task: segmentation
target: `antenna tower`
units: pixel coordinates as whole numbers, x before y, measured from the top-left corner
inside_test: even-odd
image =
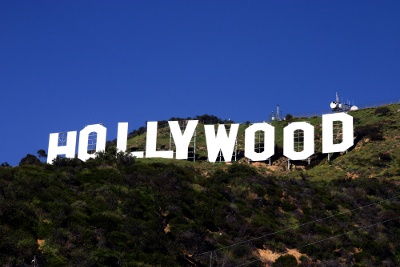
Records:
[[[279,105],[277,105],[276,114],[276,120],[280,121],[281,120],[280,117],[280,109]]]

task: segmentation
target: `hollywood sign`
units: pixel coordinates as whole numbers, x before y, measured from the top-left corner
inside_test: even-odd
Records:
[[[353,131],[353,117],[345,113],[330,114],[322,115],[322,153],[344,152],[354,144]],[[303,160],[308,158],[314,154],[314,127],[310,124],[306,122],[293,122],[284,128],[283,151],[284,156],[292,160]],[[275,130],[273,126],[267,123],[254,123],[245,130],[244,156],[253,161],[264,161],[274,155],[275,139]],[[208,157],[208,161],[215,162],[221,150],[226,162],[229,162],[233,153],[238,132],[239,124],[231,124],[228,134],[224,125],[218,125],[217,132],[214,125],[204,125]],[[180,127],[178,121],[168,121],[171,133],[176,147],[175,156],[176,159],[188,159],[188,148],[199,120],[189,120],[183,132]],[[95,152],[105,151],[107,128],[100,124],[87,125],[79,134],[78,158],[84,161],[96,155],[88,153],[88,146],[89,136],[92,132],[97,134],[97,139]],[[59,145],[59,133],[51,133],[49,137],[49,141],[47,162],[51,164],[54,159],[59,155],[64,155],[68,158],[74,158],[75,156],[77,137],[77,131],[68,131],[65,145]],[[163,158],[174,158],[174,151],[159,151],[156,149],[157,135],[157,129],[158,121],[147,122],[146,145],[145,151],[140,151],[130,152],[131,155],[138,158],[152,158],[156,157]],[[127,147],[128,125],[127,121],[118,123],[117,148],[117,152],[126,152]],[[302,151],[295,151],[294,134],[296,130],[301,130],[304,134]],[[264,132],[264,151],[260,152],[255,151],[255,136],[258,131]],[[334,143],[333,124],[338,121],[341,122],[342,127],[341,132],[342,135],[341,142],[337,144]]]

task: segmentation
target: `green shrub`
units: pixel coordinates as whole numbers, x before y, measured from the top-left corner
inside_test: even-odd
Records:
[[[376,108],[376,109],[374,113],[375,115],[380,116],[386,116],[390,114],[390,109],[388,108],[389,107],[384,106],[380,107]]]
[[[355,128],[355,132],[358,138],[362,138],[365,137],[369,138],[374,141],[383,140],[382,125],[383,124],[378,123],[376,124],[371,124],[363,126],[358,126]]]
[[[296,258],[292,255],[284,255],[282,256],[281,256],[274,262],[272,266],[275,267],[294,267],[298,266]]]
[[[281,205],[283,210],[287,212],[294,212],[292,211],[296,210],[297,207],[293,204],[287,201],[283,201]]]

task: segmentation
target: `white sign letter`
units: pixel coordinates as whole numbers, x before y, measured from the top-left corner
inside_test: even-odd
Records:
[[[245,131],[245,157],[246,157],[253,161],[262,161],[266,160],[274,154],[274,146],[275,134],[274,127],[266,123],[256,123],[248,127]],[[258,131],[264,131],[264,142],[263,146],[265,151],[259,153],[255,152],[255,133]]]
[[[156,121],[154,122],[147,122],[147,126],[146,145],[146,158],[151,158],[155,157],[164,158],[173,158],[173,151],[156,151],[157,131],[157,126],[158,122]]]
[[[191,120],[189,121],[188,121],[187,125],[183,134],[182,133],[178,121],[168,121],[173,138],[175,143],[176,149],[176,159],[187,159],[188,155],[188,148],[190,141],[192,138],[195,130],[198,123],[198,120]]]
[[[128,127],[128,123],[126,122],[121,122],[119,123],[118,124],[118,128],[117,147],[117,152],[125,152],[127,147],[127,143]],[[143,158],[144,151],[135,151],[135,152],[131,152],[130,155],[131,155],[138,158]]]
[[[233,152],[237,134],[238,132],[239,124],[231,124],[229,138],[224,125],[218,125],[217,135],[215,135],[215,130],[214,125],[205,125],[204,127],[205,129],[206,141],[208,152],[208,160],[211,162],[215,162],[219,152],[221,150],[225,160],[225,162],[230,162],[232,157]]]
[[[87,150],[88,146],[89,136],[90,133],[94,132],[97,134],[96,143],[96,148],[95,152],[105,151],[106,141],[106,136],[107,128],[100,124],[93,124],[95,125],[90,125],[86,126],[83,130],[80,131],[79,137],[78,158],[84,161],[85,161],[90,158],[94,158],[96,154],[89,154]]]
[[[345,151],[349,148],[354,145],[353,130],[353,117],[345,113],[336,113],[334,114],[328,114],[322,115],[322,140],[323,138],[322,147],[322,153],[326,153],[341,152]],[[342,121],[342,142],[338,144],[333,144],[333,121]]]
[[[304,122],[295,122],[290,124],[284,128],[284,147],[283,154],[287,157],[292,160],[301,160],[306,159],[311,156],[314,152],[314,128],[311,124]],[[294,132],[297,130],[302,130],[304,134],[303,137],[303,151],[298,152],[294,150]]]
[[[77,131],[69,131],[71,132],[67,132],[66,146],[59,146],[59,133],[51,133],[49,137],[49,144],[48,149],[47,164],[51,164],[53,160],[58,156],[56,155],[64,154],[68,158],[74,158],[75,156],[76,140],[77,135]]]

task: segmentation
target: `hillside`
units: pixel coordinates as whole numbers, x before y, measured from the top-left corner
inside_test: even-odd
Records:
[[[355,122],[356,145],[346,153],[333,155],[330,162],[320,152],[319,142],[321,118],[294,118],[293,120],[308,121],[316,127],[316,154],[309,165],[296,161],[289,171],[283,158],[278,152],[271,167],[266,163],[248,163],[245,159],[231,164],[202,162],[201,148],[196,162],[161,159],[135,159],[126,154],[115,155],[115,148],[111,147],[104,153],[98,153],[97,158],[83,162],[77,159],[57,159],[51,166],[30,155],[23,159],[18,167],[0,166],[0,262],[2,266],[29,266],[34,258],[39,266],[400,266],[400,204],[399,200],[400,178],[399,126],[400,104],[352,112]],[[169,130],[160,128],[158,148],[169,146]],[[281,130],[287,122],[275,122],[277,147],[281,147]],[[129,140],[129,145],[138,148],[142,145],[143,134],[138,134]],[[201,130],[198,126],[198,148],[203,147]]]
[[[354,125],[355,145],[348,154],[337,154],[331,155],[333,160],[328,164],[327,154],[322,154],[322,130],[321,125],[322,121],[321,117],[314,116],[310,118],[304,117],[299,118],[294,117],[288,121],[274,121],[271,123],[275,128],[275,144],[276,142],[275,154],[272,158],[272,164],[273,168],[268,167],[268,162],[262,162],[265,164],[253,164],[270,172],[280,173],[287,170],[287,159],[282,155],[283,145],[283,128],[291,122],[302,121],[308,122],[315,127],[315,154],[311,157],[310,166],[306,162],[296,161],[292,161],[291,170],[314,169],[308,171],[308,175],[321,176],[325,172],[330,168],[334,167],[335,171],[327,173],[329,178],[342,177],[346,174],[355,176],[367,173],[369,177],[378,177],[385,174],[380,172],[382,168],[374,168],[375,165],[385,165],[384,172],[388,172],[389,176],[398,176],[396,159],[400,159],[400,129],[399,125],[400,117],[400,104],[393,104],[376,108],[363,109],[349,112],[354,119]],[[204,129],[204,116],[209,119],[208,114],[196,119],[200,120],[196,132],[196,160],[203,163],[207,161],[207,148]],[[170,149],[171,142],[170,133],[167,121],[163,121],[159,123],[157,139],[157,150],[174,150],[173,143]],[[141,132],[128,139],[128,151],[145,150],[146,132],[143,126]],[[244,161],[244,132],[250,122],[240,124],[237,139],[237,149],[238,161]],[[223,123],[220,119],[215,117],[206,124],[212,124]],[[230,121],[224,121],[226,128],[229,128]],[[201,164],[197,164],[198,168],[202,168]]]

